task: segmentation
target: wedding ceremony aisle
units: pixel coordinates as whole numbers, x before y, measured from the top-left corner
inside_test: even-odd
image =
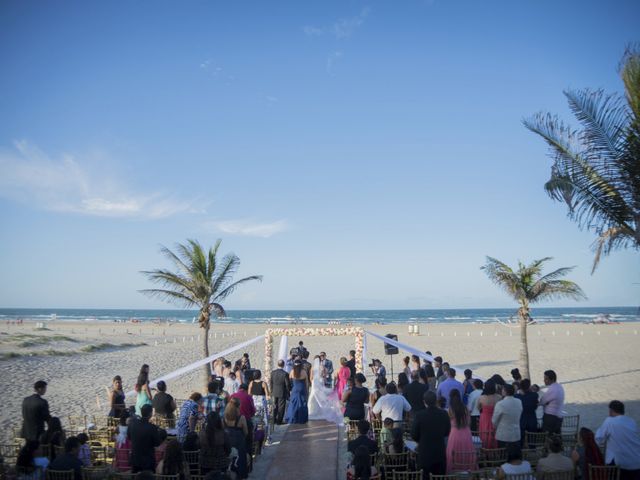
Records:
[[[340,433],[339,428],[336,424],[323,421],[310,421],[306,424],[293,424],[289,426],[275,454],[266,476],[266,480],[281,480],[292,475],[296,478],[313,479],[337,479],[339,470],[339,447]]]

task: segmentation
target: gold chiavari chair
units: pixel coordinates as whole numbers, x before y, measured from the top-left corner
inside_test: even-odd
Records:
[[[158,427],[166,430],[169,429],[174,429],[176,424],[176,419],[174,418],[169,418],[163,417],[155,416],[150,420]]]
[[[86,432],[87,428],[87,415],[68,415],[67,418],[67,430],[73,435],[75,435],[82,432]]]
[[[418,471],[407,471],[403,472],[395,471],[394,470],[392,480],[423,480],[423,470]]]
[[[569,470],[563,471],[548,472],[543,474],[537,474],[537,480],[575,480],[575,472],[574,468]]]
[[[579,430],[580,415],[573,415],[571,416],[565,416],[562,420],[561,429],[561,433],[564,437],[565,434],[570,435],[577,435]]]
[[[110,473],[110,469],[105,465],[100,466],[83,467],[82,472],[82,480],[102,480],[108,478]]]
[[[540,447],[534,448],[523,448],[522,451],[523,460],[527,461],[531,464],[532,468],[535,468],[540,458],[544,457],[545,453],[544,452],[544,448]]]
[[[91,463],[95,466],[100,466],[108,464],[107,448],[106,446],[96,445],[91,445],[90,448]]]
[[[200,455],[200,451],[199,450],[195,451],[184,451],[183,454],[184,459],[189,466],[190,473],[199,474],[200,472],[200,461],[199,463]]]
[[[495,469],[491,467],[492,468],[483,468],[475,470],[468,472],[466,476],[468,480],[492,480],[495,476]]]
[[[526,448],[537,448],[541,447],[545,449],[548,436],[548,432],[533,432],[525,431],[524,444]]]
[[[507,458],[506,448],[502,448],[488,449],[482,448],[480,451],[480,455],[479,462],[480,466],[487,468],[490,467],[497,467],[501,465],[506,462]]]
[[[59,471],[48,469],[46,472],[46,480],[75,480],[75,471],[71,470]]]
[[[453,450],[451,457],[451,465],[447,467],[453,472],[466,472],[478,470],[478,456],[476,450],[470,451],[457,451]]]
[[[409,456],[407,451],[406,452],[394,454],[390,453],[385,453],[381,454],[380,461],[380,466],[384,473],[385,477],[391,476],[393,471],[408,471],[409,465]]]
[[[589,463],[588,467],[589,471],[589,478],[592,480],[620,480],[620,468],[617,466],[595,466]]]
[[[14,443],[12,444],[0,444],[0,458],[4,459],[4,463],[10,465],[15,465],[21,447]]]

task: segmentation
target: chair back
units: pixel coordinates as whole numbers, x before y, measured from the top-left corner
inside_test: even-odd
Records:
[[[537,447],[533,448],[526,448],[522,449],[523,460],[527,461],[531,464],[532,468],[535,468],[540,458],[544,457],[544,449],[541,447]]]
[[[506,476],[506,480],[535,480],[536,478],[533,473],[508,474]]]
[[[572,434],[577,434],[579,430],[580,415],[574,415],[570,416],[566,416],[562,419],[561,432],[564,436],[565,433]]]
[[[190,473],[200,474],[200,450],[195,451],[184,451],[183,456],[186,463],[188,464]]]
[[[620,468],[617,466],[595,466],[590,463],[588,467],[589,471],[589,476],[590,480],[620,480]]]
[[[83,467],[82,472],[82,476],[83,480],[99,480],[104,479],[109,477],[110,470],[108,466],[102,465],[103,466]]]
[[[0,444],[0,457],[4,459],[4,463],[10,465],[15,465],[21,447],[16,444]]]
[[[417,471],[403,471],[405,472],[398,471],[394,471],[393,474],[392,480],[423,480],[423,470]]]
[[[409,459],[408,452],[394,454],[392,453],[386,453],[382,454],[381,461],[382,468],[386,475],[394,471],[407,471],[409,464]]]
[[[475,450],[471,451],[457,451],[453,450],[451,456],[451,465],[448,465],[450,472],[466,472],[473,471],[478,469],[478,463],[477,454]]]
[[[479,464],[484,467],[497,467],[505,463],[507,459],[507,455],[506,448],[502,448],[488,449],[482,448],[480,451],[480,455]]]
[[[544,473],[543,480],[575,480],[575,470],[573,469],[563,471],[557,471]]]
[[[74,470],[59,471],[48,469],[46,472],[46,480],[75,480],[75,474]]]
[[[87,432],[87,415],[69,415],[67,418],[67,426],[66,430],[70,431],[74,435],[83,432]]]
[[[525,431],[525,435],[524,444],[525,448],[532,448],[545,447],[548,435],[547,432],[533,432]]]
[[[458,475],[440,475],[430,474],[430,480],[459,480],[459,479]]]
[[[91,464],[94,466],[99,466],[106,465],[108,460],[107,451],[107,447],[100,445],[90,445],[90,452]]]
[[[154,416],[150,421],[160,428],[167,430],[168,429],[174,429],[176,424],[176,419],[174,418],[169,418],[157,416]]]

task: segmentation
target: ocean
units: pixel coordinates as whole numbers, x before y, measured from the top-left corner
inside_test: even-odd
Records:
[[[415,323],[487,323],[517,321],[516,307],[505,309],[435,309],[413,310],[227,310],[228,317],[215,320],[220,323],[273,324],[349,323],[360,324]],[[82,322],[87,321],[122,322],[130,321],[151,322],[172,322],[189,323],[197,320],[197,312],[192,310],[90,309],[58,309],[54,308],[34,309],[5,309],[0,309],[0,323],[18,320],[43,321],[57,320]],[[608,319],[613,322],[640,321],[640,307],[571,307],[569,308],[532,308],[532,317],[539,322],[589,322]]]

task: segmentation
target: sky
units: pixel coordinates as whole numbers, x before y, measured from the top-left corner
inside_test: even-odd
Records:
[[[166,308],[171,306],[137,292],[151,285],[139,271],[168,266],[158,249],[194,238],[206,246],[222,238],[221,251],[237,253],[242,263],[236,277],[261,274],[264,282],[244,285],[224,305],[232,309],[383,309],[509,307],[514,303],[479,270],[488,254],[510,264],[550,256],[549,268],[576,266],[570,276],[588,295],[586,302],[558,301],[543,306],[637,306],[640,302],[640,251],[629,250],[612,253],[591,276],[593,233],[580,230],[542,189],[552,166],[545,143],[522,126],[522,120],[540,111],[552,112],[577,126],[563,95],[565,89],[599,88],[622,93],[618,65],[626,45],[640,40],[638,1],[479,1],[465,0],[342,1],[32,2],[6,0],[0,4],[0,307],[51,308]]]

